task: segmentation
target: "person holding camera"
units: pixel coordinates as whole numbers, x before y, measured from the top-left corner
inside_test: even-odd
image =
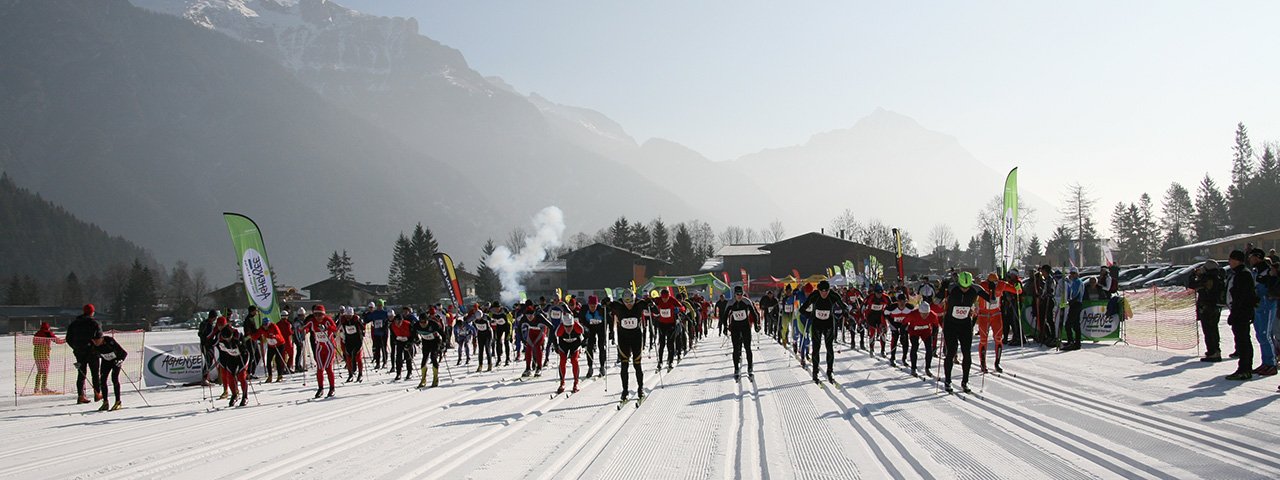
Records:
[[[1225,273],[1216,262],[1209,260],[1194,269],[1188,283],[1188,288],[1195,290],[1197,295],[1195,307],[1196,317],[1201,326],[1206,347],[1206,355],[1199,361],[1206,362],[1218,362],[1222,361],[1220,346],[1221,343],[1219,325],[1222,309],[1226,302],[1226,288]]]

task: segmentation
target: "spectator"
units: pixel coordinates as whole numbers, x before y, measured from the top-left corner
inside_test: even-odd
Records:
[[[1280,281],[1275,274],[1271,262],[1261,249],[1255,249],[1249,252],[1248,261],[1255,277],[1255,288],[1257,292],[1258,302],[1255,309],[1253,323],[1261,355],[1261,365],[1252,372],[1257,375],[1270,376],[1277,373],[1274,343],[1271,337],[1271,327],[1276,315],[1277,296],[1280,295]]]
[[[71,322],[67,329],[66,342],[72,349],[76,359],[75,366],[77,370],[77,404],[90,403],[84,393],[84,383],[87,372],[95,395],[94,401],[102,400],[102,395],[99,390],[98,384],[100,360],[91,342],[93,338],[102,337],[102,328],[98,321],[94,318],[95,308],[93,304],[86,304],[83,308],[83,314]]]
[[[1193,271],[1188,283],[1188,288],[1194,289],[1197,293],[1196,304],[1196,317],[1202,328],[1206,346],[1206,353],[1201,362],[1218,362],[1222,361],[1220,346],[1219,322],[1226,297],[1226,288],[1225,273],[1215,261],[1210,260],[1197,267]]]
[[[33,356],[36,366],[36,375],[34,391],[37,394],[54,394],[58,393],[48,388],[48,374],[50,362],[50,354],[51,344],[65,344],[64,340],[56,336],[47,322],[42,322],[39,329],[32,339],[33,347]]]
[[[1235,250],[1230,253],[1229,262],[1231,270],[1227,278],[1228,297],[1227,302],[1229,310],[1228,323],[1232,329],[1236,353],[1239,358],[1237,370],[1225,378],[1240,381],[1252,379],[1253,346],[1250,337],[1250,326],[1253,320],[1254,308],[1259,304],[1253,275],[1245,266],[1246,258],[1243,251]]]
[[[1066,284],[1066,300],[1068,304],[1066,326],[1067,345],[1063,347],[1063,351],[1078,350],[1081,346],[1082,335],[1081,328],[1081,318],[1085,296],[1085,287],[1079,276],[1079,269],[1072,266],[1069,271],[1069,278]]]

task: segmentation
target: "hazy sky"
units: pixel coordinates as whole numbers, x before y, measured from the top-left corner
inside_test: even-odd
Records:
[[[1114,202],[1135,200],[1145,190],[1159,200],[1171,180],[1191,187],[1208,171],[1225,188],[1235,124],[1245,122],[1260,153],[1263,141],[1280,139],[1280,1],[1184,2],[1180,1],[1032,2],[875,2],[501,1],[337,0],[344,5],[373,14],[417,17],[422,33],[460,50],[481,74],[501,76],[522,92],[535,91],[556,102],[596,109],[618,121],[639,141],[655,136],[677,141],[720,161],[767,148],[803,143],[813,133],[847,127],[879,106],[914,118],[926,127],[955,136],[974,156],[999,171],[1021,165],[1022,187],[1055,202],[1069,182],[1080,181],[1098,194],[1100,222],[1105,229]],[[1039,230],[1049,231],[1058,214],[1041,211]]]

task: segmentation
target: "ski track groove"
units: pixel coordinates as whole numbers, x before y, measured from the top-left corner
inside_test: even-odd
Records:
[[[1169,437],[1169,431],[1159,426],[1137,426],[1130,418],[1117,417],[1115,422],[1095,422],[1089,429],[1105,439],[1118,440],[1124,445],[1142,452],[1161,452],[1161,461],[1183,469],[1196,476],[1211,475],[1205,468],[1220,468],[1225,463],[1229,465],[1239,459],[1215,444],[1201,441],[1190,433]],[[1094,414],[1098,409],[1090,412],[1043,392],[1027,390],[1011,390],[1000,396],[1012,399],[1036,400],[1040,400],[1039,410],[1053,417],[1057,414],[1063,417]],[[1245,478],[1249,475],[1274,473],[1280,469],[1274,462],[1254,457],[1254,461],[1269,462],[1272,469],[1259,471],[1244,463],[1233,465],[1243,470],[1227,475],[1228,478]],[[1195,450],[1184,444],[1189,440],[1210,451]],[[1009,389],[997,384],[995,390]]]
[[[116,478],[121,475],[127,475],[123,478],[131,478],[153,476],[166,472],[173,472],[208,459],[239,450],[249,449],[311,426],[313,423],[290,423],[271,428],[253,431],[252,440],[236,437],[216,442],[191,446],[191,452],[183,454],[174,460],[172,455],[164,456],[167,462],[144,470],[136,470],[136,464],[130,464],[130,471],[118,471],[101,478],[105,479]],[[324,411],[315,417],[308,418],[308,422],[327,420],[338,418],[348,414],[362,411],[393,402],[410,392],[393,392],[382,393],[381,396],[333,410]]]
[[[869,389],[881,405],[887,402],[894,409],[885,411],[886,415],[904,428],[917,432],[917,437],[948,451],[947,460],[954,456],[955,445],[942,445],[941,440],[930,434],[918,415],[910,415],[900,409],[902,398],[894,398],[884,386],[884,381],[890,381],[894,384],[921,387],[913,390],[920,391],[931,400],[943,400],[929,403],[937,413],[943,413],[936,422],[957,423],[975,435],[975,441],[989,441],[995,449],[987,449],[991,452],[1014,454],[1003,461],[1026,463],[1042,472],[1045,477],[1060,478],[1096,478],[1079,469],[1077,462],[1043,447],[1033,440],[1037,435],[1028,436],[1019,432],[1020,428],[1010,428],[1000,422],[995,422],[964,412],[961,405],[936,398],[934,381],[910,376],[905,372],[899,372],[908,376],[892,377],[884,374],[888,362],[882,358],[871,359],[874,363],[873,372],[882,380]],[[984,466],[976,472],[983,475],[1008,476],[1006,472],[991,472]],[[990,435],[993,426],[1009,436]],[[853,354],[848,360],[867,360],[860,355]],[[1077,456],[1078,461],[1089,461],[1085,457]],[[1064,466],[1071,467],[1069,471],[1064,472]],[[972,462],[965,462],[968,467],[972,468]]]
[[[1232,437],[1229,433],[1207,424],[1188,426],[1186,420],[1178,418],[1160,418],[1153,414],[1110,401],[1084,395],[1031,379],[1013,378],[1012,383],[1022,386],[1021,392],[1036,396],[1082,413],[1107,415],[1118,421],[1134,426],[1134,430],[1145,429],[1158,432],[1159,436],[1177,448],[1185,448],[1179,442],[1191,441],[1210,450],[1223,461],[1238,460],[1238,456],[1245,456],[1254,462],[1265,464],[1274,471],[1280,471],[1280,457],[1257,446]],[[1082,409],[1081,404],[1089,404],[1096,408],[1087,412]],[[1070,397],[1073,402],[1068,402],[1064,397]]]
[[[274,479],[289,475],[300,470],[308,469],[316,463],[328,460],[328,456],[310,460],[316,450],[334,454],[348,451],[412,426],[418,422],[448,410],[457,404],[509,384],[499,381],[494,383],[482,384],[471,387],[471,392],[448,392],[452,395],[439,399],[421,407],[410,417],[397,416],[391,427],[380,421],[371,421],[366,424],[332,436],[325,441],[291,453],[283,457],[273,458],[269,464],[252,468],[235,474],[240,478]],[[416,389],[401,393],[412,395],[424,393]]]
[[[983,399],[957,398],[953,399],[947,398],[955,405],[959,405],[972,412],[980,410],[987,413],[986,418],[993,420],[1000,419],[1050,443],[1079,455],[1110,472],[1126,471],[1130,474],[1144,473],[1148,477],[1168,479],[1178,478],[1152,466],[1149,462],[1140,462],[1132,457],[1145,455],[1135,451],[1133,455],[1119,454],[1115,451],[1128,449],[1124,443],[1114,443],[1102,438],[1097,439],[1103,442],[1113,443],[1116,448],[1108,448],[1084,436],[1093,436],[1089,430],[1054,420],[1046,420],[1038,418],[1034,415],[1017,418],[992,406]],[[1164,463],[1157,459],[1147,457],[1160,463]],[[1128,468],[1121,466],[1120,463],[1127,464]],[[958,365],[954,368],[962,368]]]
[[[716,443],[716,435],[720,433],[718,422],[696,415],[689,408],[670,409],[679,413],[675,415],[665,415],[660,404],[689,406],[695,394],[702,399],[720,388],[719,382],[698,382],[685,388],[665,389],[665,376],[661,385],[655,384],[651,397],[646,398],[645,403],[657,402],[659,406],[646,407],[641,406],[621,427],[615,437],[622,441],[611,445],[616,452],[626,452],[621,455],[607,456],[608,446],[584,470],[583,477],[629,479],[636,478],[637,472],[644,472],[648,476],[663,478],[713,478],[717,468],[711,460],[710,455],[692,458],[689,464],[674,465],[652,462],[649,455],[660,454],[666,448],[692,449],[696,451],[711,451]],[[670,442],[664,443],[648,432],[685,432],[669,438]],[[602,471],[592,474],[593,469],[602,460],[608,460]],[[680,372],[677,378],[690,371],[691,364]],[[695,352],[690,358],[701,358]],[[718,357],[712,354],[711,359]]]
[[[832,428],[823,423],[829,421],[820,412],[813,389],[833,389],[838,387],[827,384],[820,386],[811,381],[811,366],[807,369],[791,368],[789,363],[768,368],[766,376],[771,385],[780,384],[775,377],[782,376],[782,386],[769,391],[777,411],[787,413],[779,416],[781,425],[786,434],[787,454],[795,471],[792,476],[782,476],[787,478],[862,478],[863,474],[854,461],[843,454],[843,449],[833,447],[841,444],[833,435]],[[784,354],[768,360],[776,364],[790,352],[780,347],[770,354],[775,356],[780,349]],[[845,408],[830,412],[837,414],[842,421],[850,417]]]

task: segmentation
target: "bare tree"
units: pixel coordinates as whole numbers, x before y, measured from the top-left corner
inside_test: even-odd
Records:
[[[857,241],[865,238],[866,234],[866,230],[850,209],[846,209],[840,214],[831,220],[830,227],[831,235],[838,236],[842,236],[846,239]]]
[[[528,235],[523,227],[516,227],[511,231],[505,244],[511,251],[513,253],[518,253],[523,249],[526,244]]]
[[[781,220],[775,219],[774,221],[770,222],[764,235],[764,241],[772,243],[782,241],[785,237],[786,232]]]
[[[578,250],[592,243],[592,237],[583,232],[579,232],[570,237],[566,245],[571,250]]]
[[[723,230],[719,238],[721,243],[725,245],[740,244],[744,242],[746,238],[746,233],[743,228],[736,226],[730,225]]]
[[[893,252],[896,251],[895,239],[891,228],[886,225],[878,219],[871,219],[868,223],[859,241],[864,244],[872,247]]]
[[[202,268],[197,268],[192,275],[192,282],[190,292],[193,302],[197,309],[202,308],[208,304],[206,296],[212,291],[204,271]]]
[[[953,231],[947,224],[937,224],[930,230],[929,239],[929,243],[930,253],[937,255],[943,253],[953,244],[957,241]]]
[[[1035,235],[1036,215],[1036,210],[1025,205],[1024,201],[1019,197],[1018,202],[1018,223],[1015,233],[1015,244],[1009,250],[1015,259],[1021,258],[1021,252],[1027,251],[1031,237]],[[1000,251],[1001,236],[1003,232],[1004,203],[1002,195],[994,195],[977,215],[978,231],[990,231],[996,238],[997,251]]]

